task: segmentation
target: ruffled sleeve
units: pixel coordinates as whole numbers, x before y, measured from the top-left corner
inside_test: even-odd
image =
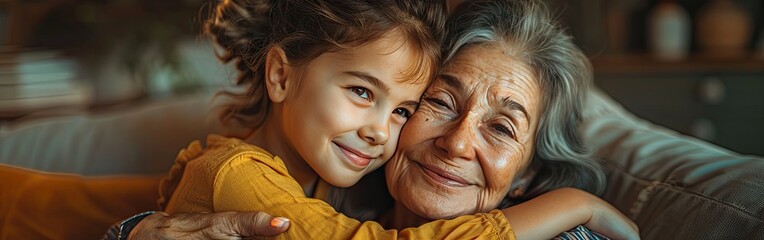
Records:
[[[170,198],[179,184],[188,162],[193,159],[198,158],[203,152],[203,148],[200,141],[196,140],[191,142],[187,148],[181,150],[176,159],[167,176],[166,176],[160,180],[159,189],[159,198],[157,202],[159,206],[163,211],[166,208]]]

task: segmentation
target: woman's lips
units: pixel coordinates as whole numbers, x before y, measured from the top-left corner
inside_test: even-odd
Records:
[[[371,157],[356,150],[351,148],[348,148],[340,144],[336,143],[334,144],[338,147],[345,159],[359,170],[366,168],[370,164],[372,157]]]
[[[464,187],[470,185],[465,179],[454,174],[452,174],[442,169],[429,165],[423,164],[419,164],[422,168],[423,172],[433,180],[439,183],[450,186],[457,187]]]

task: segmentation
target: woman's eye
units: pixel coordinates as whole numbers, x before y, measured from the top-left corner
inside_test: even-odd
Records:
[[[429,101],[439,106],[440,107],[442,107],[450,109],[447,103],[444,101],[440,99],[436,98],[425,98],[425,100]]]
[[[405,118],[409,118],[411,115],[411,111],[407,110],[409,109],[401,108],[397,108],[393,111],[393,115],[394,114],[400,115]]]
[[[511,128],[505,126],[501,124],[493,124],[491,127],[498,132],[504,135],[514,138],[514,134]]]
[[[349,90],[353,93],[359,97],[370,101],[371,99],[370,92],[368,89],[361,87],[351,87]]]

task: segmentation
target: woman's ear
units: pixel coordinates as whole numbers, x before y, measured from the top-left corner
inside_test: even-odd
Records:
[[[276,103],[284,101],[287,95],[290,85],[292,85],[291,81],[288,81],[291,69],[288,63],[285,53],[282,48],[275,46],[270,48],[266,55],[265,64],[265,74],[264,79],[268,95],[271,101]]]
[[[540,166],[534,159],[528,166],[521,175],[516,176],[511,185],[508,193],[508,197],[514,199],[519,199],[527,192],[528,188],[534,179],[540,167]]]

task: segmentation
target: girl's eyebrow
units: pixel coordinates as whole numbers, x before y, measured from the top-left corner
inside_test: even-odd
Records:
[[[365,81],[375,86],[380,89],[381,89],[386,93],[384,94],[389,94],[390,92],[390,88],[383,82],[377,78],[368,73],[359,71],[346,71],[345,74],[348,74]]]
[[[401,104],[402,106],[406,106],[410,107],[414,109],[417,109],[419,107],[419,103],[420,102],[416,101],[408,100],[410,101],[406,101]]]

